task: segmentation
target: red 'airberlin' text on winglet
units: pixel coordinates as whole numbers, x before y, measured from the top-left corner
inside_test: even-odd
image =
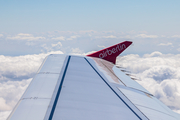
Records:
[[[88,55],[87,56],[100,58],[103,59],[104,59],[111,62],[115,64],[116,60],[116,57],[123,52],[126,48],[132,44],[132,42],[130,41],[125,41],[121,43],[120,43],[104,49]]]

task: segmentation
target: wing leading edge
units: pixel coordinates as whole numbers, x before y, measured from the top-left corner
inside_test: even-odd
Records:
[[[47,57],[29,86],[10,115],[8,119],[11,120],[55,120],[63,119],[70,120],[74,119],[75,120],[97,120],[101,119],[106,120],[118,120],[120,119],[127,120],[179,120],[180,117],[158,100],[148,91],[141,86],[135,81],[130,78],[121,68],[117,68],[113,63],[99,58],[93,57],[84,56],[64,55],[56,55],[54,54]]]

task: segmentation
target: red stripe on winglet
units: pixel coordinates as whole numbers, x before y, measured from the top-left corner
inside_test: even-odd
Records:
[[[122,42],[118,44],[112,46],[101,50],[91,54],[87,55],[87,56],[100,58],[111,62],[115,64],[116,62],[116,57],[120,54],[128,47],[133,43],[130,41],[125,41],[123,42]]]

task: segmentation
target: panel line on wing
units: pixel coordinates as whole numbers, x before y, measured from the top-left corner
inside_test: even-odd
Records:
[[[38,73],[36,74],[61,74],[59,73],[47,72],[40,72]]]
[[[69,56],[68,59],[68,61],[67,61],[65,69],[62,77],[61,82],[58,89],[55,99],[51,112],[48,120],[52,120],[53,116],[57,103],[59,97],[62,87],[62,86],[66,73],[69,63],[71,56]]]
[[[155,111],[165,114],[172,117],[175,117],[171,115],[161,111],[154,109],[144,106],[137,104],[134,105],[140,106],[145,108],[150,109],[154,111]]]
[[[117,88],[126,98],[127,99],[140,111],[145,117],[149,119],[137,106],[124,94],[118,87]]]
[[[116,95],[130,110],[141,120],[143,120],[139,117],[141,116],[138,116],[134,110],[120,97],[114,90],[106,81],[100,74],[92,65],[86,58],[84,58],[88,63],[94,70],[99,76],[106,84]]]

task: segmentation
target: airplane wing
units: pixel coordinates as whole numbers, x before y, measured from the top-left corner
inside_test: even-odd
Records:
[[[172,111],[167,106],[162,103],[149,92],[140,85],[129,76],[125,74],[127,73],[121,68],[117,68],[114,63],[117,56],[129,46],[132,42],[126,41],[113,46],[91,54],[86,56],[80,56],[59,54],[52,54],[47,57],[46,58],[35,76],[27,89],[17,104],[8,118],[8,120],[77,120],[180,120],[180,116]]]

